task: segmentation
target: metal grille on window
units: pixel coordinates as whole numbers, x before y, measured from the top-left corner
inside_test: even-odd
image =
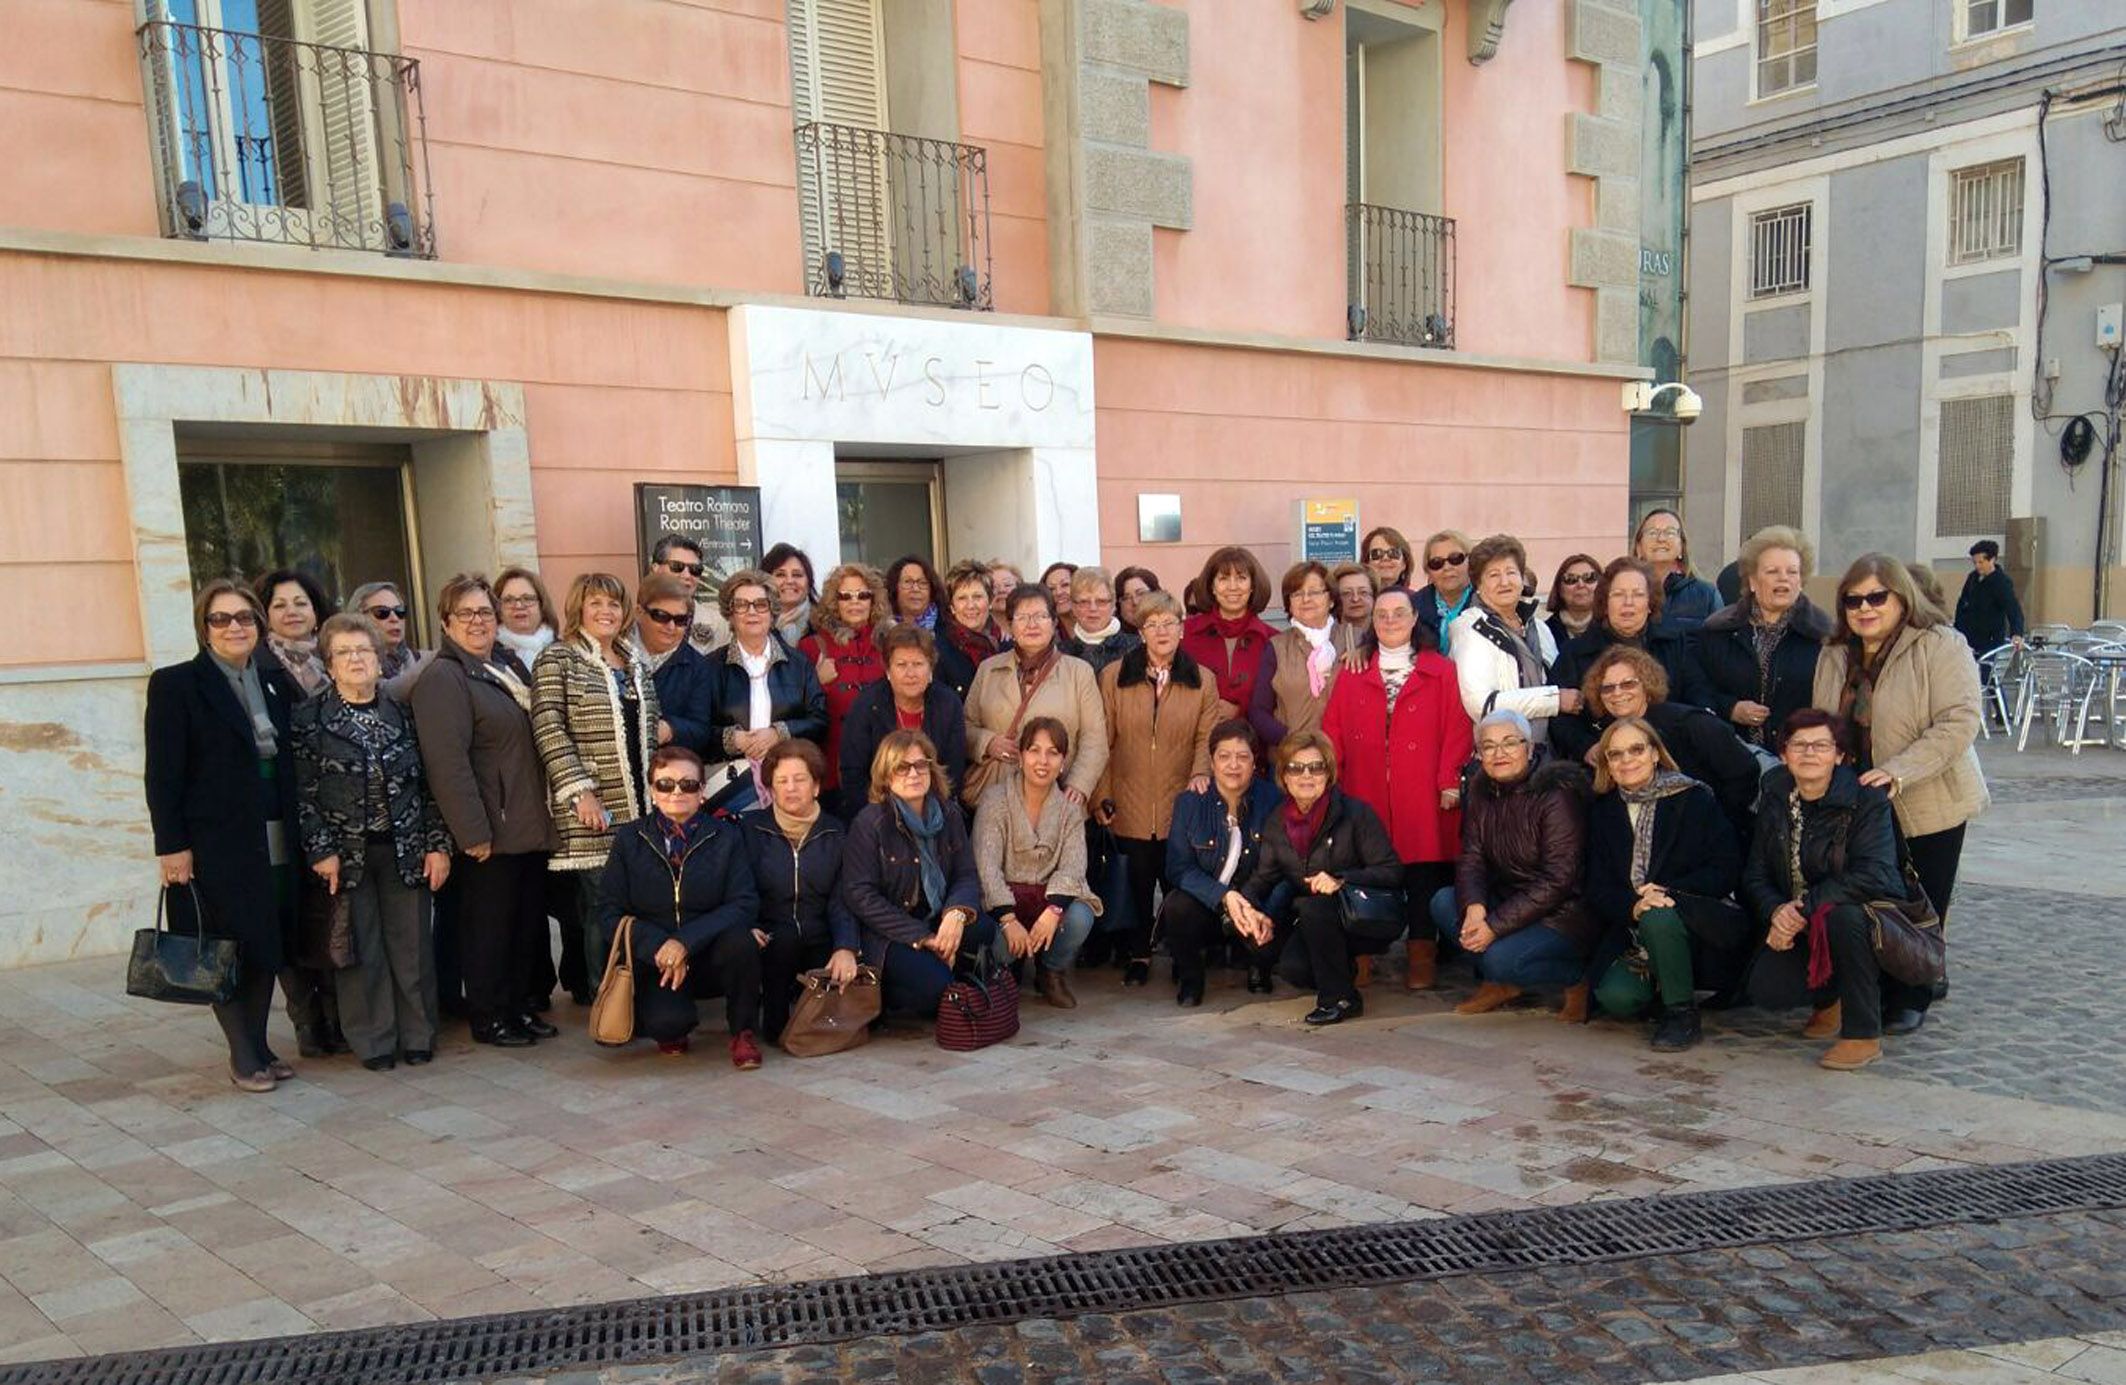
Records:
[[[1760,97],[1813,83],[1816,78],[1817,23],[1816,0],[1757,0],[1757,91]]]
[[[1770,524],[1799,528],[1802,524],[1802,498],[1805,464],[1805,422],[1795,422],[1744,428],[1742,434],[1741,499],[1741,532],[1745,537]]]
[[[2014,460],[2014,399],[2010,395],[1944,400],[1941,406],[1937,479],[1936,536],[1991,535],[2005,531]]]
[[[1750,298],[1756,298],[1807,290],[1810,286],[1810,265],[1812,230],[1812,205],[1802,204],[1755,214],[1751,220]]]
[[[2020,253],[2024,194],[2024,162],[2018,158],[1954,172],[1951,193],[1951,264],[1960,264],[2013,255]]]

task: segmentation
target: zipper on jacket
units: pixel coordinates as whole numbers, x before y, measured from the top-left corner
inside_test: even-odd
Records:
[[[667,853],[660,848],[659,855],[665,862],[673,878],[674,934],[676,938],[683,919],[681,892],[684,867],[694,853],[704,842],[698,841],[689,846],[677,866],[673,865]]]

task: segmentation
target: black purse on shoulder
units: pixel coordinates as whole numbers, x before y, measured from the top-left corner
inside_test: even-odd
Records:
[[[1345,931],[1353,937],[1372,942],[1391,942],[1401,936],[1406,926],[1404,891],[1398,888],[1373,887],[1345,884],[1338,893],[1341,916]]]
[[[234,939],[205,934],[205,911],[195,885],[186,884],[193,906],[195,931],[189,934],[165,930],[164,919],[171,886],[165,884],[158,898],[155,927],[135,932],[127,973],[126,994],[175,1004],[206,1005],[227,1003],[234,998],[241,972],[240,944]]]

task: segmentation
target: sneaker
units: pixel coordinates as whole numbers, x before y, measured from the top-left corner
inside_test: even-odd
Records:
[[[741,1071],[751,1071],[759,1069],[762,1064],[762,1053],[756,1041],[753,1031],[746,1030],[732,1037],[730,1041],[730,1054],[733,1067]]]

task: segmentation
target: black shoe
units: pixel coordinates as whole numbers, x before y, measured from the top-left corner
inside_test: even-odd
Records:
[[[1130,987],[1144,986],[1148,984],[1151,968],[1148,960],[1130,960],[1124,968],[1123,985]]]
[[[477,1043],[510,1048],[531,1046],[536,1042],[531,1034],[513,1023],[499,1021],[472,1025],[472,1038]]]
[[[1688,1005],[1668,1010],[1659,1018],[1650,1044],[1655,1052],[1682,1052],[1694,1046],[1702,1039],[1702,1028],[1699,1010],[1696,1006]]]
[[[1269,994],[1273,991],[1272,969],[1268,964],[1251,964],[1248,968],[1248,973],[1246,987],[1248,992],[1258,994]]]
[[[433,1050],[406,1050],[403,1054],[403,1061],[409,1066],[417,1066],[429,1064],[433,1059]]]
[[[352,1048],[337,1021],[326,1024],[324,1036],[327,1054],[340,1055],[352,1053]]]
[[[296,1032],[299,1056],[308,1059],[322,1058],[328,1054],[328,1042],[323,1025],[297,1025]]]
[[[542,1014],[549,1012],[552,1007],[552,998],[550,993],[537,996],[529,1000],[527,1008],[531,1013]]]
[[[395,1068],[397,1061],[395,1055],[385,1054],[361,1060],[362,1066],[366,1069],[373,1072],[389,1071]]]
[[[1335,1024],[1362,1014],[1363,1006],[1361,1000],[1339,1000],[1332,1005],[1319,1006],[1304,1017],[1304,1023],[1313,1026],[1322,1026]]]
[[[1904,1035],[1918,1031],[1924,1024],[1927,1013],[1923,1010],[1909,1008],[1891,1011],[1883,1020],[1883,1033],[1887,1035]]]
[[[571,990],[570,995],[572,1003],[579,1007],[587,1008],[593,1004],[595,998],[593,990],[586,988],[576,988]]]
[[[526,1014],[518,1019],[518,1026],[536,1039],[545,1039],[557,1037],[560,1031],[555,1025],[532,1014]]]
[[[1200,1006],[1204,1000],[1205,983],[1203,978],[1199,976],[1182,980],[1178,983],[1177,996],[1177,1004],[1182,1007],[1189,1008]]]

